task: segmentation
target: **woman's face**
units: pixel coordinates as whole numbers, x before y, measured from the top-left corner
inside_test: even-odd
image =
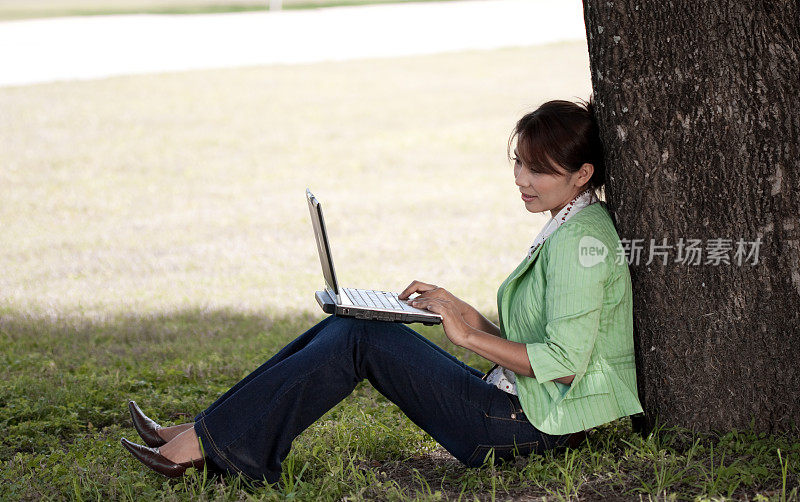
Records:
[[[534,213],[550,211],[552,218],[580,192],[584,189],[593,172],[593,166],[585,163],[576,173],[569,173],[560,166],[553,164],[562,175],[538,173],[523,165],[516,150],[514,150],[514,168],[515,182],[521,192],[523,201],[527,210]]]

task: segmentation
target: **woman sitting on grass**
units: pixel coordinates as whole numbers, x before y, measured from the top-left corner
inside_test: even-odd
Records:
[[[451,341],[497,364],[487,375],[467,365],[403,324],[330,317],[310,329],[225,393],[190,423],[163,428],[142,414],[134,402],[129,403],[134,424],[148,447],[121,440],[135,457],[159,473],[173,477],[182,475],[189,466],[201,467],[206,461],[223,470],[256,481],[276,482],[293,439],[351,392],[364,378],[466,466],[481,466],[492,449],[495,457],[505,459],[573,444],[590,428],[642,411],[637,395],[632,334],[632,292],[627,262],[615,257],[621,243],[606,208],[594,192],[604,184],[603,155],[591,102],[581,105],[565,101],[550,101],[518,120],[510,140],[515,179],[527,212],[549,212],[552,218],[540,232],[524,259],[498,289],[499,326],[445,289],[414,280],[399,296],[414,306],[442,315],[445,334]]]

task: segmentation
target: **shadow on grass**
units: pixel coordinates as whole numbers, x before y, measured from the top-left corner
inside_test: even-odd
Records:
[[[67,441],[93,430],[128,423],[126,401],[132,398],[166,423],[185,421],[203,409],[228,388],[270,357],[286,344],[324,318],[324,314],[307,312],[284,313],[279,316],[223,310],[196,309],[173,312],[110,315],[104,318],[35,316],[6,309],[0,311],[0,364],[4,369],[4,377],[0,390],[0,423],[5,433],[0,439],[0,460],[7,460],[17,452],[37,452],[49,447],[53,439]],[[437,328],[414,327],[441,344],[443,337]]]
[[[0,391],[0,424],[6,433],[0,439],[0,459],[6,460],[16,452],[35,452],[48,447],[54,438],[64,441],[93,430],[128,422],[125,404],[131,397],[158,412],[158,416],[180,421],[200,410],[215,397],[297,335],[322,318],[307,312],[298,312],[275,317],[224,310],[195,309],[168,313],[126,314],[111,315],[101,319],[77,316],[63,317],[35,316],[5,309],[0,312],[0,360],[5,374]]]
[[[126,402],[134,398],[148,414],[166,425],[190,421],[202,409],[290,341],[325,317],[322,313],[300,312],[284,313],[278,316],[222,310],[194,309],[180,311],[99,316],[38,316],[5,308],[0,311],[0,359],[5,376],[0,385],[0,460],[5,464],[0,498],[61,498],[77,490],[83,498],[127,498],[126,481],[142,485],[142,469],[119,446],[119,437],[137,437],[130,425]],[[345,494],[352,488],[351,476],[361,476],[354,464],[371,461],[390,462],[408,458],[433,447],[433,441],[369,385],[364,384],[296,440],[290,460],[307,466],[303,491],[313,495],[328,491]],[[203,493],[213,499],[212,492],[238,490],[242,480],[210,478],[197,487],[198,477],[191,477],[178,499]],[[414,327],[440,344],[444,339],[439,327]],[[147,491],[158,498],[160,482],[145,471]],[[331,471],[344,480],[329,487]],[[292,482],[280,488],[283,495],[293,492]],[[287,479],[292,480],[298,474],[288,470]]]

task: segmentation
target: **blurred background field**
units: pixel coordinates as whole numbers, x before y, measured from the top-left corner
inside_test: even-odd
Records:
[[[304,198],[305,187],[310,187],[324,203],[340,279],[348,285],[399,290],[414,278],[443,285],[492,314],[497,286],[522,257],[543,220],[524,211],[506,157],[507,138],[515,120],[547,98],[589,97],[588,63],[583,43],[566,43],[553,46],[398,59],[158,75],[0,89],[0,217],[4,250],[0,257],[0,307],[33,315],[106,317],[112,313],[166,311],[195,307],[275,314],[316,309],[312,292],[323,284]]]
[[[261,11],[269,9],[269,0],[91,0],[0,0],[0,21],[7,20],[67,16],[127,14],[186,14]],[[338,6],[390,3],[401,3],[427,1],[432,0],[282,0],[282,9],[303,9]]]

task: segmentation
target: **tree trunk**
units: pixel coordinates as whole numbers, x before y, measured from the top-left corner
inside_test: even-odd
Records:
[[[596,108],[607,162],[606,198],[622,240],[643,239],[630,246],[628,256],[632,278],[639,391],[647,422],[705,430],[755,427],[759,431],[795,431],[800,421],[800,209],[800,8],[797,1],[720,2],[711,0],[640,2],[633,0],[583,0]],[[692,238],[701,255],[689,253]]]

